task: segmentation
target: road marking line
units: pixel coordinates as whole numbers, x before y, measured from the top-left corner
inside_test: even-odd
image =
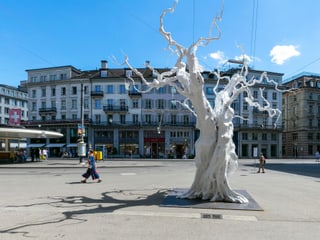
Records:
[[[119,175],[124,176],[132,176],[137,174],[135,173],[122,173]]]

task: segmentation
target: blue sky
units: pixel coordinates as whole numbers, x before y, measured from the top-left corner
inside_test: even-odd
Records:
[[[163,9],[172,6],[174,0],[42,0],[0,0],[0,83],[15,86],[27,78],[26,69],[71,65],[82,70],[89,70],[100,68],[100,60],[107,60],[110,68],[122,67],[115,62],[121,63],[127,54],[133,67],[143,67],[145,60],[150,60],[152,67],[172,67],[176,60],[175,56],[166,49],[167,44],[159,33],[159,17]],[[249,65],[255,69],[275,72],[284,73],[286,78],[304,71],[320,73],[320,54],[319,50],[320,36],[320,18],[318,12],[320,8],[320,1],[306,0],[225,0],[222,21],[218,23],[221,30],[221,40],[212,42],[208,47],[200,47],[197,54],[200,64],[207,70],[212,70],[217,67],[224,68],[226,59],[237,59],[244,54]],[[175,40],[187,47],[197,38],[208,36],[211,21],[221,10],[222,0],[180,0],[175,12],[167,16],[164,21],[166,30],[171,32]]]

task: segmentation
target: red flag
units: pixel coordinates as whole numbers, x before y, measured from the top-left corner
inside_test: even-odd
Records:
[[[9,109],[9,124],[12,125],[20,125],[21,121],[21,109]]]

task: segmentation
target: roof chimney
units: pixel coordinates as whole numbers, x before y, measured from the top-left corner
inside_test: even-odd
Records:
[[[105,60],[101,60],[100,76],[101,77],[107,77],[107,61]]]
[[[105,60],[101,60],[101,69],[106,69],[107,67],[107,63],[109,63]]]

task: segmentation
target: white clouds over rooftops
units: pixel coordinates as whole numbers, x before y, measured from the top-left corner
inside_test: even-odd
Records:
[[[293,57],[301,55],[299,54],[301,53],[297,50],[297,46],[289,45],[277,45],[273,47],[270,52],[270,56],[272,57],[271,62],[281,65],[287,60]]]
[[[223,64],[227,62],[228,60],[228,59],[222,51],[219,50],[215,52],[209,54],[210,58],[211,58],[218,61],[219,64]],[[244,61],[243,60],[248,64],[252,63],[253,62],[253,58],[245,54],[241,54],[243,55],[235,56],[233,59],[240,61]],[[256,57],[255,59],[257,59]]]
[[[249,56],[245,54],[241,54],[243,55],[237,56],[236,55],[235,60],[244,61],[248,64],[252,63],[253,61],[252,57]]]
[[[210,58],[211,58],[218,61],[219,64],[222,64],[226,62],[227,60],[224,54],[224,52],[223,52],[219,50],[215,52],[209,54]]]

